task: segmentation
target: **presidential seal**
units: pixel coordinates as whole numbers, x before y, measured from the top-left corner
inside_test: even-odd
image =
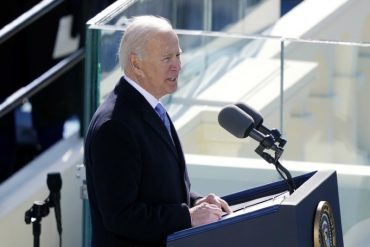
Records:
[[[320,201],[317,207],[315,216],[314,225],[314,247],[336,247],[336,232],[334,219],[332,209],[329,203],[325,201]]]

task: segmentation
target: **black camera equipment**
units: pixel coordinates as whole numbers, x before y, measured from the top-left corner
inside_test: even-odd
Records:
[[[43,201],[35,201],[33,205],[30,209],[25,212],[25,220],[26,224],[32,223],[33,227],[34,247],[40,247],[41,223],[42,218],[48,215],[51,207],[54,207],[58,233],[59,233],[60,242],[60,246],[62,246],[62,225],[61,220],[60,197],[60,191],[62,186],[62,182],[60,173],[49,173],[47,177],[47,183],[50,193],[48,197]]]

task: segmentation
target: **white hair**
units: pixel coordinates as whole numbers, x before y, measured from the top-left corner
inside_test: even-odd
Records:
[[[150,39],[152,35],[157,33],[161,31],[165,31],[172,30],[172,26],[168,20],[162,17],[153,16],[149,15],[141,16],[134,17],[130,19],[130,23],[127,28],[121,40],[120,46],[118,52],[119,59],[120,65],[123,71],[125,71],[125,69],[129,63],[129,58],[130,54],[136,54],[141,60],[144,54],[144,49],[146,45],[146,41]]]

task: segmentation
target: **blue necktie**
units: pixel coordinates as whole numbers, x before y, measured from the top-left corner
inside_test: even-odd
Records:
[[[166,111],[162,104],[158,103],[155,108],[155,110],[159,116],[166,128],[172,140],[171,128],[170,127],[170,122],[166,113]]]

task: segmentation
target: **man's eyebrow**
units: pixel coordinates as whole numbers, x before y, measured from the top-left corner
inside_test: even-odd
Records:
[[[182,53],[182,50],[180,50],[174,53],[167,53],[160,56],[164,58],[167,57],[175,55],[173,54],[177,55]]]

